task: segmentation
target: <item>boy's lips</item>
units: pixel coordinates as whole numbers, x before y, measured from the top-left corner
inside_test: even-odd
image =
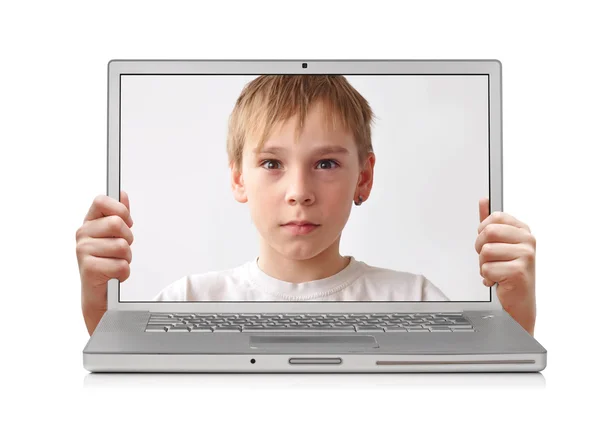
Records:
[[[305,235],[310,233],[314,230],[320,225],[312,223],[308,221],[291,221],[282,225],[285,229],[289,231],[295,235]]]
[[[296,225],[300,226],[307,225],[319,225],[309,221],[303,220],[296,220],[283,224],[286,225]]]

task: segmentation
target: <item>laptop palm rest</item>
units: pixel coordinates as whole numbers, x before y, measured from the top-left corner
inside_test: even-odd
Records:
[[[316,350],[357,351],[379,348],[377,341],[373,336],[363,335],[252,335],[250,338],[250,348],[256,349],[299,350],[306,350],[304,349]]]

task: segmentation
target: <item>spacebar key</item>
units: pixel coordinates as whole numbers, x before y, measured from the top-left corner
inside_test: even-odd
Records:
[[[340,327],[324,327],[326,328],[318,327],[308,327],[300,328],[290,327],[287,331],[296,332],[352,332],[356,332],[355,328],[352,326],[343,327],[339,326]]]
[[[240,332],[241,330],[239,326],[215,326],[214,325],[213,330],[215,333],[222,332]]]

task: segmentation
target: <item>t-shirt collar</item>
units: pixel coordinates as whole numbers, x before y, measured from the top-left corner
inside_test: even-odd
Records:
[[[361,262],[356,261],[353,256],[347,256],[350,260],[349,264],[343,269],[332,276],[326,278],[300,283],[293,283],[280,280],[270,276],[260,269],[258,265],[258,255],[254,260],[247,263],[247,272],[249,280],[258,290],[280,298],[297,300],[312,299],[326,296],[341,291],[360,276],[361,270]]]

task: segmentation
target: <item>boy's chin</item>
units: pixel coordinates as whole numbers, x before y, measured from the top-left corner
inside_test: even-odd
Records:
[[[299,261],[303,261],[313,259],[321,254],[326,251],[327,247],[311,247],[306,246],[302,247],[282,247],[276,250],[283,258],[290,260]],[[304,245],[309,245],[305,243]]]

